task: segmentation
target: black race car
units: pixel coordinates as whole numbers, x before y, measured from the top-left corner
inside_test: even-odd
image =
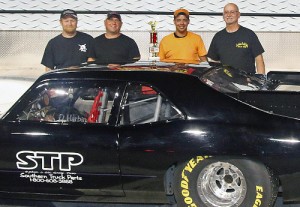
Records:
[[[279,192],[287,202],[300,202],[300,193],[298,189],[300,178],[300,123],[299,96],[297,90],[298,74],[274,72],[269,74],[268,78],[252,76],[230,67],[202,65],[184,65],[153,63],[138,63],[111,68],[96,66],[86,66],[77,70],[58,70],[42,75],[0,120],[0,194],[5,197],[18,198],[129,203],[177,203],[177,207],[227,207],[231,206],[252,207],[265,207],[272,206]]]

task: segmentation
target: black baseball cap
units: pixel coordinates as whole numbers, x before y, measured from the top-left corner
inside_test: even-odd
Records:
[[[120,20],[118,21],[123,21],[121,19],[121,15],[119,13],[115,12],[109,12],[107,15],[107,19],[116,18]]]
[[[61,19],[64,18],[70,17],[76,19],[77,19],[77,14],[74,10],[68,9],[64,10],[63,10],[60,17]]]

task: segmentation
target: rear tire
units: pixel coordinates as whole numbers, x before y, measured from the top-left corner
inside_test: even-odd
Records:
[[[272,174],[268,168],[262,164],[252,160],[237,158],[219,158],[215,157],[211,158],[207,157],[197,156],[189,161],[178,166],[175,171],[174,184],[175,187],[174,192],[178,207],[257,207],[269,207],[273,206],[278,190],[278,180]]]

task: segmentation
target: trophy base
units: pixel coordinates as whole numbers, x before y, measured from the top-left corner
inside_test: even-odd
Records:
[[[152,61],[159,61],[161,59],[158,57],[149,57],[148,59]]]

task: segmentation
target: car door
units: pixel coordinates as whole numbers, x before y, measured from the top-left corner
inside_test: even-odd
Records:
[[[172,148],[174,144],[174,136],[181,136],[179,125],[174,122],[181,122],[184,118],[183,114],[168,100],[164,94],[160,93],[158,89],[146,84],[130,83],[126,89],[125,96],[121,105],[121,110],[119,122],[120,144],[120,163],[125,192],[139,189],[139,193],[142,192],[160,191],[161,195],[165,196],[163,183],[163,178],[174,156],[174,152]]]
[[[81,195],[103,195],[120,196],[124,195],[121,185],[117,144],[117,133],[115,129],[115,114],[117,103],[122,99],[118,95],[123,88],[123,84],[106,81],[48,81],[38,85],[26,94],[19,103],[17,103],[1,123],[0,171],[2,179],[0,187],[1,191],[45,193]]]

